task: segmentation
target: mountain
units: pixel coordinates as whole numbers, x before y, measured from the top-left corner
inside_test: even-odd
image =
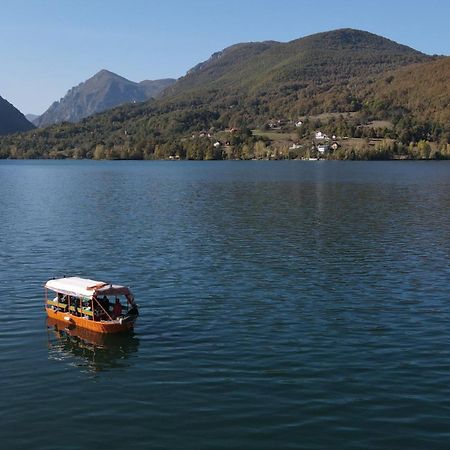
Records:
[[[24,131],[30,130],[34,128],[33,124],[30,123],[20,111],[7,101],[0,96],[0,135],[2,135]]]
[[[197,65],[165,92],[165,97],[185,101],[195,100],[197,104],[223,104],[247,109],[246,113],[254,116],[265,115],[274,116],[287,113],[302,115],[333,111],[351,111],[355,108],[363,89],[380,74],[392,69],[413,63],[427,61],[430,57],[416,50],[368,32],[350,29],[341,29],[324,33],[320,33],[286,43],[271,41],[256,43],[246,43],[234,45],[212,55],[210,59]]]
[[[55,102],[38,118],[34,122],[38,127],[42,127],[61,122],[77,122],[86,117],[115,107],[125,103],[133,103],[145,101],[160,94],[162,90],[171,85],[176,80],[168,79],[151,81],[147,80],[140,83],[135,83],[109,71],[102,70],[92,77],[75,87],[69,90],[65,96],[59,101]]]
[[[37,119],[38,117],[39,119],[39,115],[35,114],[25,114],[26,119],[30,122],[33,123],[33,121]]]
[[[157,98],[164,90],[175,83],[176,79],[166,78],[168,79],[150,80],[145,80],[137,83],[145,89],[147,99],[153,98]]]

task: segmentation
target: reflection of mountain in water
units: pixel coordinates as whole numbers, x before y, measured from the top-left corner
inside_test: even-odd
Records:
[[[49,355],[50,359],[66,361],[81,367],[85,367],[91,371],[99,371],[130,366],[129,356],[138,351],[139,341],[133,334],[133,332],[111,335],[106,335],[79,328],[75,328],[71,329],[67,327],[67,323],[60,321],[48,318],[47,323]]]

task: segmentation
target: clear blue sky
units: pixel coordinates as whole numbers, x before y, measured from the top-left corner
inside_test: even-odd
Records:
[[[25,113],[41,113],[54,101],[64,96],[68,89],[105,68],[134,81],[180,76],[197,63],[206,59],[214,52],[237,42],[268,40],[288,41],[317,32],[346,27],[361,29],[381,35],[430,54],[450,54],[450,2],[443,0],[372,0],[269,0],[127,0],[0,0],[0,56],[2,63],[0,74],[0,94]]]

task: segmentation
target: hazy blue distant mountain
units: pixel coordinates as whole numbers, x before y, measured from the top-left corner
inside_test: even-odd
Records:
[[[0,97],[0,135],[8,134],[17,132],[22,131],[27,131],[34,128],[33,124],[29,122],[21,112],[6,100]]]
[[[141,102],[157,96],[161,93],[161,91],[176,81],[172,79],[155,80],[155,81],[148,80],[138,83],[128,80],[118,75],[106,70],[102,70],[92,77],[75,87],[71,88],[61,100],[53,103],[46,112],[34,121],[37,126],[41,127],[61,122],[77,122],[86,117],[115,107],[122,104]]]
[[[139,83],[145,90],[148,98],[156,98],[167,88],[175,83],[176,79],[166,78],[168,79],[152,80],[145,80]]]
[[[25,114],[26,119],[32,123],[33,123],[33,121],[37,119],[40,116],[36,114]]]

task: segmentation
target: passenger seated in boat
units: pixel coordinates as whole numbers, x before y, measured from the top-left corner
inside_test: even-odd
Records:
[[[78,317],[81,316],[80,311],[82,304],[81,299],[76,297],[73,297],[73,299],[71,303],[72,307],[73,307],[72,314]]]
[[[52,308],[54,311],[58,311],[59,307],[59,303],[62,297],[62,294],[58,293],[52,300],[53,304]]]
[[[109,312],[109,306],[110,306],[108,297],[105,294],[101,300],[100,298],[100,303],[103,308],[106,312]]]
[[[113,318],[116,318],[122,315],[122,306],[118,298],[116,298],[115,303],[113,309]]]
[[[129,309],[128,314],[128,315],[133,316],[133,315],[138,316],[139,314],[138,309],[136,304],[135,304]]]
[[[64,311],[64,313],[67,309],[68,300],[68,296],[66,295],[58,294],[58,310],[60,311]]]
[[[104,296],[103,297],[98,299],[94,297],[95,301],[94,303],[95,315],[95,320],[106,320],[110,317],[108,316],[109,310],[109,301],[108,297]]]

